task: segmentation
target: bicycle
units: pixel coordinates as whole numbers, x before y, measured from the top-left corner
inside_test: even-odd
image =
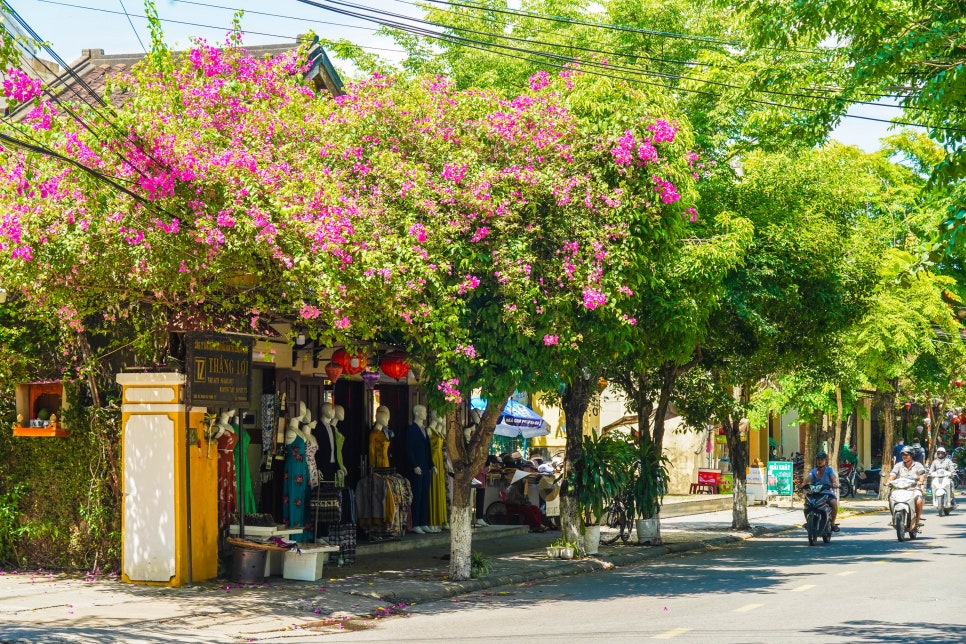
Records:
[[[625,543],[629,540],[633,527],[633,522],[628,510],[627,499],[623,493],[612,498],[601,519],[601,536],[600,543],[607,545],[613,544],[619,539]]]

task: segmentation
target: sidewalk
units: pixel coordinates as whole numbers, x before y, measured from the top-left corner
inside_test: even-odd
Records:
[[[503,534],[495,526],[474,531],[474,552],[481,552],[492,564],[485,578],[458,582],[447,579],[449,545],[442,539],[409,551],[364,554],[364,544],[360,543],[356,564],[342,568],[326,566],[324,578],[316,582],[298,582],[272,577],[267,584],[244,587],[221,580],[199,583],[190,588],[154,587],[124,584],[112,579],[43,573],[0,572],[0,644],[31,642],[135,641],[152,643],[194,641],[221,642],[249,642],[307,641],[292,631],[305,631],[306,638],[333,631],[368,628],[374,620],[404,610],[406,606],[473,593],[507,594],[506,586],[579,573],[605,570],[667,555],[733,543],[762,534],[800,528],[803,518],[800,504],[791,509],[761,506],[748,507],[751,532],[730,531],[731,509],[662,519],[663,546],[651,547],[633,543],[601,546],[599,556],[570,561],[548,559],[545,548],[559,532],[532,534],[515,529]],[[886,503],[871,499],[844,500],[840,517],[883,510]]]

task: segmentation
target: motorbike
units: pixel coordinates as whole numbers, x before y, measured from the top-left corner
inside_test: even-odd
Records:
[[[881,480],[881,468],[875,468],[857,472],[854,488],[857,491],[870,491],[878,494]]]
[[[952,488],[952,473],[945,469],[938,469],[934,472],[930,473],[932,497],[933,505],[937,510],[939,516],[949,515],[954,505],[954,491]]]
[[[889,484],[892,488],[890,495],[890,506],[898,541],[903,542],[907,534],[911,541],[917,537],[919,529],[916,520],[915,504],[916,488],[916,481],[903,478],[894,480]]]
[[[827,492],[833,488],[825,483],[817,483],[804,486],[805,495],[804,508],[809,546],[814,546],[820,536],[826,545],[831,541],[833,529],[831,518],[832,508],[830,504],[831,497]]]
[[[851,495],[854,499],[856,488],[856,467],[849,463],[845,463],[838,471],[839,485],[839,498],[845,498]]]

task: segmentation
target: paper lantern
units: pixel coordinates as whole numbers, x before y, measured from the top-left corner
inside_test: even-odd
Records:
[[[333,353],[332,360],[342,366],[344,372],[348,375],[355,375],[364,371],[367,361],[366,353],[361,352],[356,355],[351,355],[344,348],[340,348]]]
[[[404,352],[400,351],[393,351],[385,355],[380,362],[380,368],[388,377],[396,379],[397,381],[406,378],[411,368],[407,362],[408,355]]]
[[[333,382],[333,383],[337,381],[342,374],[343,368],[338,362],[330,361],[325,367],[325,371],[329,380]]]
[[[907,402],[906,402],[904,406],[906,410],[909,410],[911,408],[912,404],[913,403]]]
[[[955,386],[958,388],[962,387],[963,383],[962,379],[957,379],[955,382]]]
[[[362,378],[366,389],[370,390],[374,389],[380,378],[378,371],[366,371],[362,373]]]

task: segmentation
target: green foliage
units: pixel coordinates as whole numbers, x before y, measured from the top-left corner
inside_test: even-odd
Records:
[[[570,488],[573,492],[586,524],[598,524],[610,499],[622,492],[629,482],[634,463],[634,453],[630,443],[614,435],[600,436],[594,432],[583,439],[581,460],[575,465],[571,473],[572,479]]]
[[[86,571],[118,571],[120,563],[120,501],[118,413],[101,410],[95,413],[75,407],[64,417],[72,432],[68,438],[15,438],[7,428],[0,432],[0,452],[6,456],[0,463],[0,538],[0,564]],[[10,428],[12,411],[8,408],[3,411],[3,427]]]
[[[646,440],[640,440],[637,446],[637,461],[631,469],[631,479],[628,485],[628,512],[630,516],[640,519],[651,519],[657,516],[660,510],[664,496],[667,492],[669,477],[668,469],[670,462],[666,454],[657,452],[653,444]]]
[[[484,577],[491,571],[491,561],[481,553],[474,550],[471,555],[471,578],[478,579]]]

